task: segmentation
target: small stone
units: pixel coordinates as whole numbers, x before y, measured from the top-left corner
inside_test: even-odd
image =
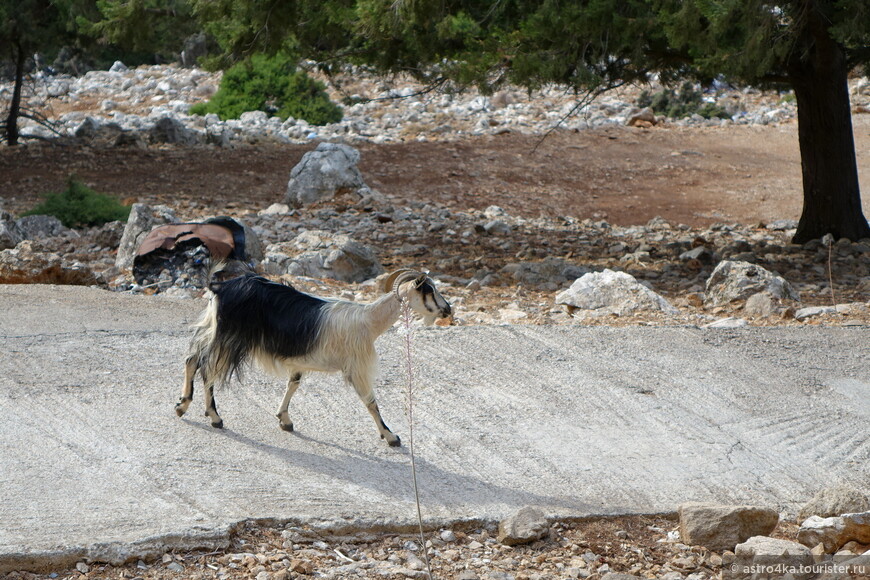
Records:
[[[630,116],[626,123],[628,126],[637,127],[649,127],[657,124],[657,120],[654,112],[650,107],[645,107],[638,112]]]
[[[752,295],[748,298],[744,307],[744,312],[748,315],[753,317],[762,318],[770,317],[776,313],[777,308],[775,300],[768,292],[760,292]]]
[[[76,569],[81,573],[84,574],[88,574],[90,570],[90,568],[86,563],[82,562],[78,562],[76,565]]]
[[[267,208],[258,212],[258,215],[263,216],[277,215],[281,215],[289,213],[291,209],[288,204],[278,203],[273,203]]]
[[[487,233],[491,235],[502,236],[506,236],[511,234],[512,230],[511,226],[505,222],[501,220],[493,220],[484,225],[484,229]]]
[[[705,246],[698,246],[679,255],[679,259],[683,261],[689,261],[696,260],[703,264],[712,264],[714,257],[712,252]]]
[[[727,317],[715,321],[711,323],[704,325],[705,328],[720,329],[729,329],[740,328],[748,326],[748,322],[744,319],[735,317]]]
[[[178,572],[183,572],[184,570],[184,566],[177,562],[173,561],[167,565],[167,569],[171,571]]]
[[[530,543],[543,538],[549,534],[549,524],[542,512],[535,507],[526,507],[500,522],[497,540],[504,545],[514,545]]]
[[[836,307],[832,306],[814,306],[812,307],[805,307],[796,310],[794,316],[795,320],[802,320],[813,317],[823,315],[837,313]]]
[[[452,542],[456,542],[457,538],[455,534],[452,530],[444,530],[440,533],[440,537],[442,541],[450,543]]]
[[[299,558],[291,560],[289,567],[290,570],[298,574],[312,574],[314,570],[314,564],[308,560],[298,559]]]

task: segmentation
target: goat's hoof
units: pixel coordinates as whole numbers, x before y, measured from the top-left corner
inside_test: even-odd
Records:
[[[293,432],[294,431],[294,427],[292,422],[287,424],[283,423],[279,423],[280,428],[285,431],[289,432]]]
[[[220,420],[216,422],[212,422],[211,425],[214,428],[219,429],[223,429],[224,425],[222,420]]]
[[[394,440],[390,440],[388,441],[388,445],[392,447],[400,447],[401,445],[401,441],[400,437],[396,436]]]
[[[182,397],[180,401],[175,405],[175,411],[178,417],[182,417],[186,412],[190,403],[190,399]]]

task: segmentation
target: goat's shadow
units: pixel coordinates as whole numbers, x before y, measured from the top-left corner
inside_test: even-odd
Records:
[[[343,481],[356,486],[364,487],[383,494],[394,495],[403,500],[413,501],[413,490],[410,479],[410,453],[407,447],[392,448],[396,458],[371,456],[336,443],[325,441],[296,432],[288,435],[310,443],[315,446],[337,450],[341,455],[337,457],[278,446],[251,437],[229,428],[218,430],[204,424],[184,418],[186,424],[245,445],[259,452],[267,454],[290,466],[321,474],[329,481]],[[620,506],[610,506],[604,510],[601,505],[594,505],[569,497],[548,495],[519,490],[489,482],[469,473],[462,474],[446,470],[416,454],[415,460],[422,503],[448,508],[466,505],[510,505],[518,507],[529,505],[540,506],[578,516],[607,511],[620,512]],[[281,470],[274,473],[285,478],[292,470]]]

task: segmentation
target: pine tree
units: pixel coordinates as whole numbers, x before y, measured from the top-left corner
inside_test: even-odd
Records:
[[[50,0],[0,0],[0,58],[7,58],[14,66],[14,85],[5,122],[5,140],[10,145],[17,145],[19,140],[18,120],[21,113],[22,95],[25,77],[25,69],[29,56],[39,51],[49,51],[59,47],[70,38],[71,8],[69,3]]]

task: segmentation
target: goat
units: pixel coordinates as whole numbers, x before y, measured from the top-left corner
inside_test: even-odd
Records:
[[[214,428],[223,428],[223,422],[216,409],[214,387],[216,383],[226,383],[234,373],[238,376],[245,362],[255,361],[267,372],[288,378],[287,389],[278,409],[279,427],[286,431],[293,431],[293,424],[289,417],[288,406],[304,374],[311,371],[343,373],[345,380],[351,384],[373,418],[381,437],[391,446],[400,446],[401,440],[385,424],[380,414],[373,388],[377,370],[375,340],[397,321],[404,301],[430,325],[439,317],[445,318],[451,315],[451,307],[438,291],[428,275],[409,269],[401,269],[392,273],[384,282],[385,295],[368,304],[315,297],[297,290],[291,286],[272,282],[251,272],[223,281],[216,280],[225,266],[219,264],[213,272],[209,289],[213,294],[195,329],[186,361],[182,398],[175,408],[178,417],[184,416],[192,400],[194,378],[198,370],[204,386],[206,414]]]

